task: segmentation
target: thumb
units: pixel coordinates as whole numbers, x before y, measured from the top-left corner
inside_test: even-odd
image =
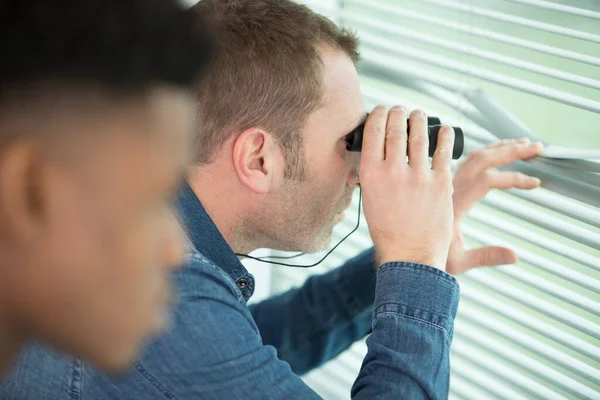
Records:
[[[464,270],[484,266],[493,266],[509,264],[514,264],[518,261],[518,257],[515,252],[507,248],[494,246],[488,246],[467,251],[464,256],[463,261],[463,266]]]

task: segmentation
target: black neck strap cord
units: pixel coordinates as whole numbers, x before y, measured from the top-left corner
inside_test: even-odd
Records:
[[[330,250],[317,262],[313,264],[307,265],[290,264],[282,262],[272,261],[267,260],[268,258],[277,259],[291,259],[299,257],[306,253],[300,253],[295,255],[287,256],[275,256],[255,257],[245,254],[235,253],[236,256],[248,258],[257,261],[270,264],[293,267],[298,267],[307,268],[316,266],[322,262],[343,242],[351,235],[359,229],[360,223],[361,210],[362,200],[362,189],[359,189],[359,198],[357,218],[357,223],[353,230],[349,233],[341,240]]]

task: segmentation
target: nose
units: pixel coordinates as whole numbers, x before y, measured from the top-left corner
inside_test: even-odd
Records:
[[[165,238],[166,242],[164,246],[163,259],[163,264],[167,270],[173,270],[181,267],[185,251],[185,234],[176,217],[174,212],[169,212],[167,216],[167,229],[165,230],[166,236]]]

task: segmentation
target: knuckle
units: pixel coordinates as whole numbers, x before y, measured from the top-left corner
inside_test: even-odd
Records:
[[[509,145],[511,146],[515,144],[517,140],[513,139],[502,139],[501,141],[489,144],[486,148],[490,148],[503,147]]]
[[[412,179],[413,183],[415,187],[421,189],[427,187],[430,183],[430,179],[428,175],[425,171],[414,172]]]
[[[444,147],[439,147],[435,150],[434,154],[434,158],[440,159],[438,158],[445,158],[449,156],[449,152],[448,148]]]
[[[490,182],[492,179],[492,172],[489,170],[485,170],[481,175],[481,181],[486,182]]]
[[[487,188],[491,188],[493,180],[494,180],[494,172],[490,170],[485,170],[480,176],[479,182],[485,187]]]
[[[375,125],[370,128],[370,131],[372,135],[381,136],[385,135],[385,130],[382,126],[378,125]]]
[[[488,253],[484,253],[480,255],[479,263],[482,265],[487,266],[494,264],[493,263],[493,259],[492,254]]]
[[[421,134],[414,133],[410,135],[408,139],[409,143],[413,144],[414,145],[424,145],[428,139],[427,138],[425,135]]]
[[[525,184],[529,182],[530,178],[529,176],[522,173],[517,173],[517,177],[516,178],[517,184],[525,185]]]
[[[389,162],[384,164],[383,169],[383,173],[384,171],[385,175],[392,179],[396,179],[403,175],[402,174],[401,168],[398,168],[398,166],[392,163],[389,163]]]
[[[449,182],[452,182],[453,178],[453,175],[451,170],[449,169],[447,169],[440,171],[440,175],[441,174],[443,179],[445,179]]]
[[[407,135],[406,131],[399,127],[394,126],[389,128],[388,127],[388,131],[387,136],[389,137],[402,139],[407,137]]]
[[[450,171],[448,170],[443,170],[438,173],[436,177],[437,181],[437,184],[445,188],[452,186],[452,175]]]
[[[482,150],[474,150],[470,152],[469,152],[467,156],[467,159],[471,161],[473,163],[478,163],[484,160],[484,154]]]

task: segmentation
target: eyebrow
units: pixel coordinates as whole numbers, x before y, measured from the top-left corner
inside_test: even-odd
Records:
[[[358,127],[364,124],[366,121],[368,114],[366,111],[365,113],[360,115],[359,117],[355,119],[352,125],[352,128],[346,133],[343,135],[345,136],[351,133]]]
[[[355,128],[361,125],[365,124],[369,113],[365,112],[360,116],[358,124],[355,127]]]

